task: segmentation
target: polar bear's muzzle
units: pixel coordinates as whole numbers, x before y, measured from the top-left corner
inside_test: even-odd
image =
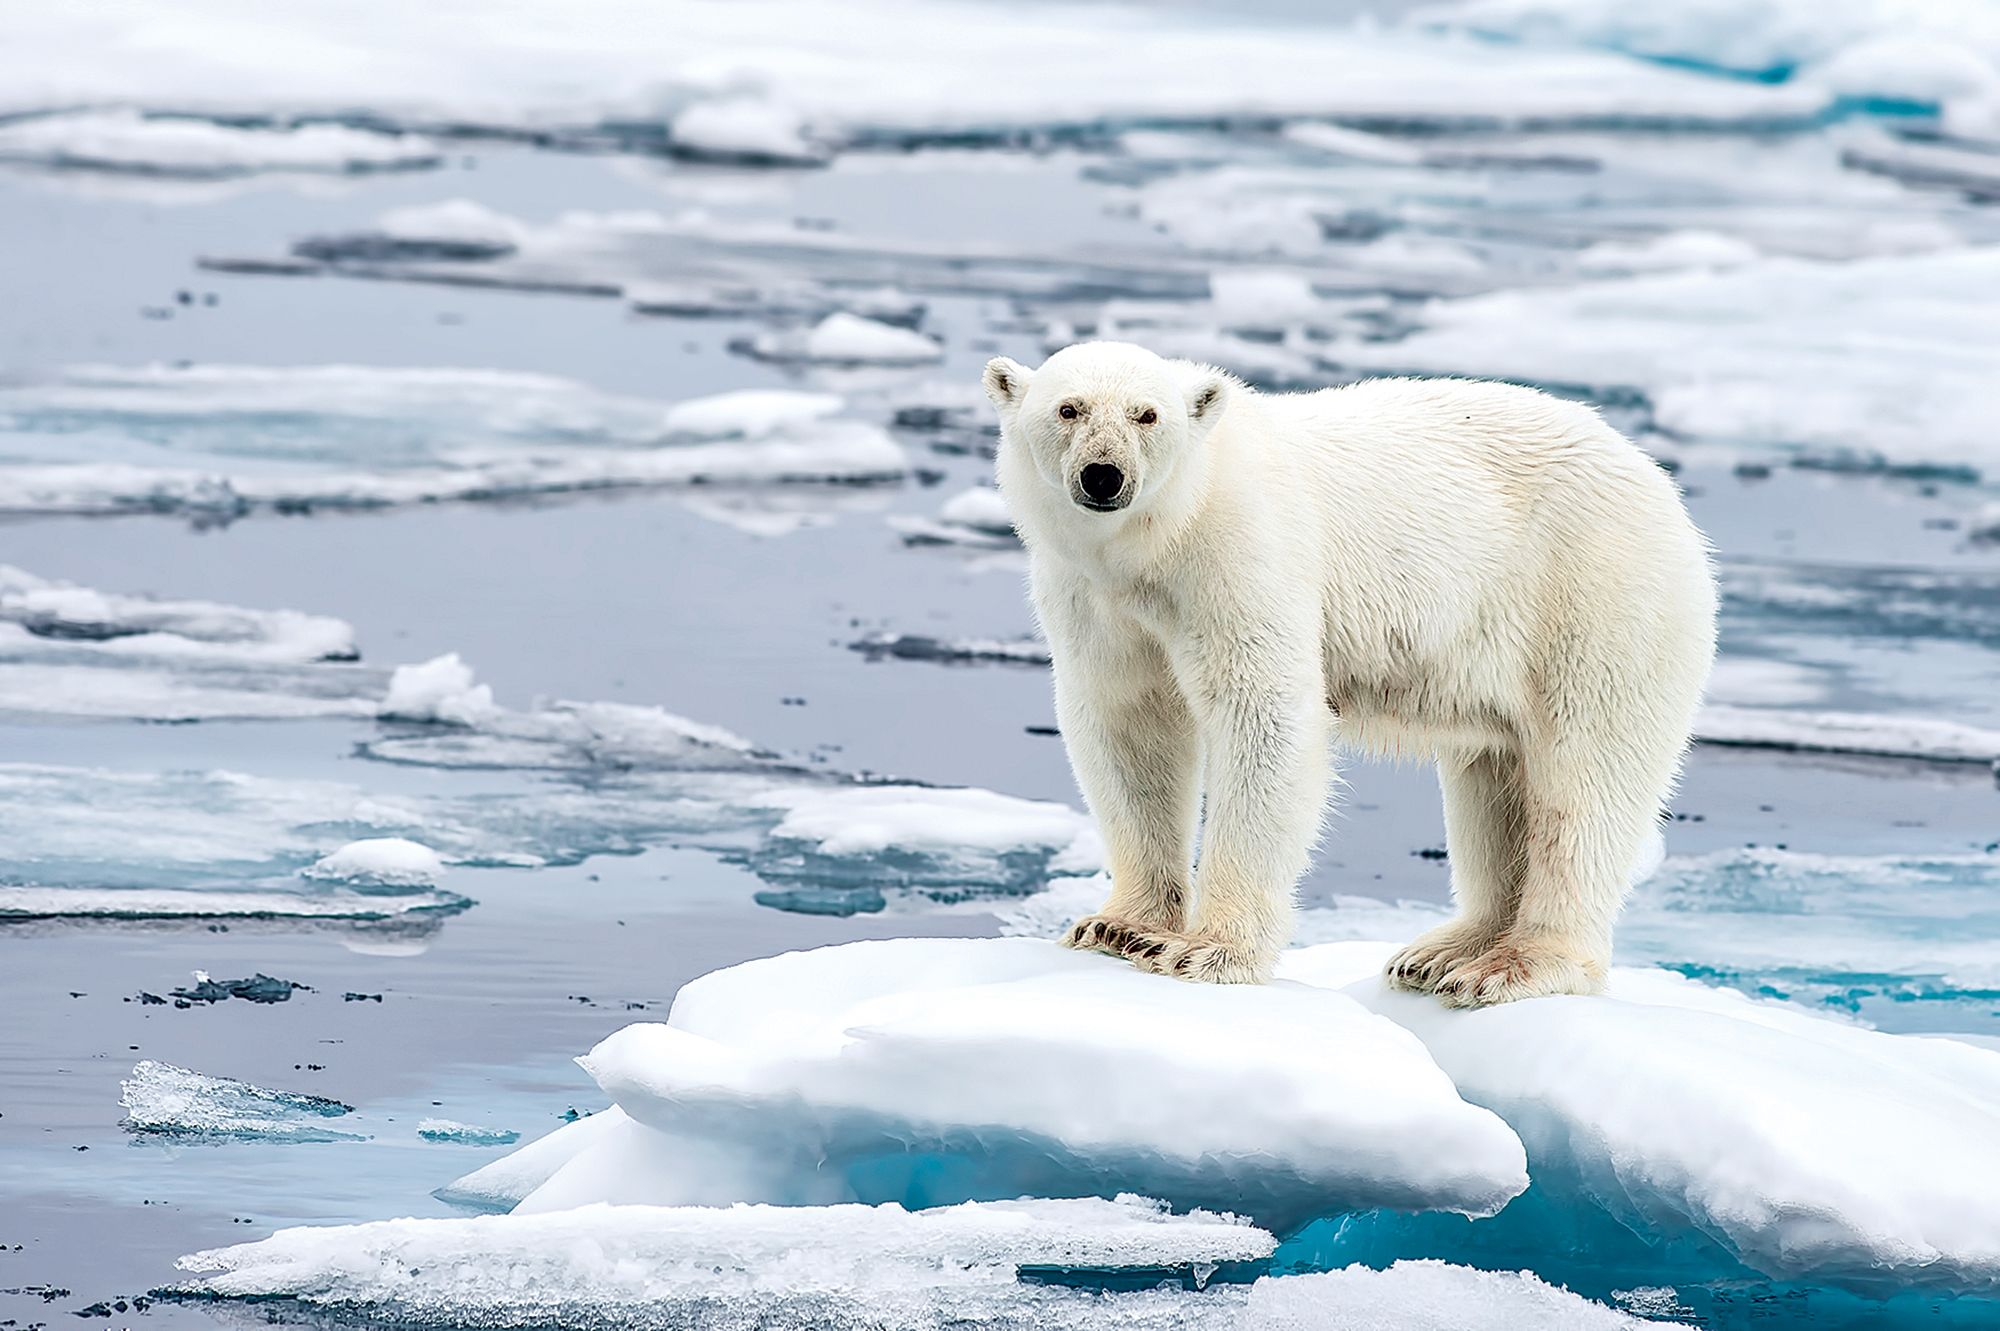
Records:
[[[1080,468],[1072,484],[1072,498],[1080,507],[1097,512],[1110,512],[1122,509],[1129,504],[1131,497],[1127,474],[1118,465],[1102,462],[1092,462]]]

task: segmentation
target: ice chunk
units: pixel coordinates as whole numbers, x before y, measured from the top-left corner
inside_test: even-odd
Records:
[[[879,905],[885,888],[906,892],[942,902],[1039,890],[1051,874],[1091,871],[1101,863],[1102,850],[1092,821],[1068,805],[1016,798],[977,788],[864,786],[823,791],[805,790],[769,797],[785,806],[784,815],[747,861],[766,882],[860,893]]]
[[[273,1142],[319,1142],[365,1140],[364,1135],[327,1126],[327,1121],[350,1113],[349,1106],[322,1097],[268,1090],[238,1081],[206,1075],[165,1063],[144,1059],[122,1083],[121,1104],[126,1112],[125,1125],[133,1132],[199,1140],[251,1140]]]
[[[1360,1266],[1325,1273],[1260,1279],[1249,1290],[1239,1331],[1424,1331],[1638,1331],[1656,1325],[1586,1300],[1523,1271],[1484,1271],[1440,1261],[1399,1261],[1382,1271]]]
[[[1171,1215],[1137,1198],[990,1202],[914,1211],[897,1206],[586,1207],[551,1215],[389,1220],[360,1225],[285,1229],[260,1242],[195,1253],[178,1264],[199,1276],[180,1292],[213,1297],[291,1300],[324,1315],[341,1313],[402,1325],[596,1327],[709,1325],[718,1315],[756,1325],[1046,1325],[1041,1309],[1093,1311],[1101,1296],[1016,1282],[1022,1269],[1159,1277],[1263,1258],[1273,1249],[1270,1235],[1224,1215]]]
[[[513,1130],[473,1125],[440,1118],[430,1117],[420,1120],[417,1130],[420,1137],[433,1142],[479,1146],[495,1146],[510,1145],[518,1141],[521,1134]]]
[[[683,988],[668,1023],[627,1026],[580,1061],[634,1122],[601,1132],[522,1203],[530,1211],[568,1207],[614,1193],[616,1200],[900,1201],[929,1203],[1021,1194],[1076,1195],[1139,1189],[1187,1207],[1228,1203],[1280,1228],[1320,1214],[1370,1206],[1492,1213],[1526,1185],[1519,1145],[1495,1119],[1464,1104],[1410,1038],[1341,997],[1295,986],[1185,986],[1142,974],[1116,959],[1076,953],[1043,941],[897,939],[794,953],[715,972]]]
[[[39,577],[12,566],[0,565],[0,619],[43,639],[98,644],[105,649],[140,656],[189,656],[257,663],[298,663],[357,660],[353,628],[341,620],[289,610],[261,611],[197,600],[163,600],[104,592]]]
[[[667,411],[664,421],[667,431],[709,438],[740,437],[766,437],[793,428],[808,426],[838,414],[845,405],[843,398],[832,394],[767,389],[734,391],[680,402]]]
[[[473,669],[456,653],[447,653],[421,663],[396,667],[378,713],[384,718],[472,726],[492,717],[496,710],[490,686],[476,684]]]
[[[381,687],[379,672],[351,664],[357,655],[352,628],[342,621],[288,610],[261,611],[197,600],[167,600],[111,593],[40,578],[15,568],[0,566],[0,710],[41,715],[112,717],[165,721],[367,715],[372,709],[367,697]]]
[[[827,152],[813,141],[802,116],[794,109],[764,98],[732,97],[697,102],[676,114],[671,124],[671,140],[675,148],[693,157],[751,164],[812,164],[825,160]]]
[[[1281,269],[1243,269],[1213,272],[1209,278],[1211,299],[1219,318],[1232,327],[1281,327],[1310,320],[1325,313],[1325,304],[1314,291],[1309,281],[1298,273]]]
[[[1050,662],[1049,647],[1038,638],[999,639],[989,638],[943,638],[917,634],[874,633],[851,643],[850,648],[874,659],[889,658],[950,664],[994,662],[1046,667]]]
[[[835,312],[807,330],[759,334],[747,344],[749,352],[765,360],[857,365],[919,365],[941,360],[944,352],[938,341],[914,331],[845,312]]]
[[[1602,997],[1557,997],[1467,1012],[1448,1010],[1427,997],[1389,992],[1378,975],[1391,947],[1355,942],[1288,953],[1280,975],[1347,994],[1417,1033],[1466,1097],[1504,1116],[1526,1143],[1538,1186],[1603,1207],[1614,1223],[1661,1240],[1692,1231],[1751,1268],[1773,1278],[1818,1281],[1872,1293],[1914,1287],[1952,1292],[2000,1293],[2000,1222],[1988,1181],[2000,1175],[2000,1055],[1957,1042],[1890,1035],[1803,1014],[1658,971],[1616,969]]]
[[[949,545],[980,549],[1018,549],[1019,541],[1004,500],[996,489],[976,485],[956,494],[942,504],[936,520],[905,514],[890,515],[888,522],[901,533],[905,542],[912,545]]]
[[[50,114],[0,123],[0,161],[23,162],[59,168],[212,179],[269,171],[350,173],[378,170],[434,167],[443,160],[435,143],[416,134],[376,132],[323,123],[290,127],[250,127],[184,117],[146,116],[129,109]]]
[[[322,857],[300,872],[304,878],[344,883],[358,892],[367,893],[375,889],[387,888],[393,891],[434,886],[444,875],[444,862],[430,847],[399,836],[355,840]]]

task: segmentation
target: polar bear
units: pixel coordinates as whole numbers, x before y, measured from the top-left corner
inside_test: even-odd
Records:
[[[1265,981],[1290,933],[1293,894],[1321,830],[1333,741],[1382,754],[1433,757],[1439,770],[1457,917],[1405,947],[1386,967],[1390,982],[1464,1007],[1600,987],[1629,872],[1656,833],[1714,657],[1716,593],[1709,551],[1668,475],[1588,408],[1518,386],[1457,380],[1379,379],[1307,394],[1264,395],[1212,367],[1165,359],[1131,344],[1092,342],[1055,352],[1038,371],[997,357],[982,378],[1002,422],[997,479],[1029,555],[1031,596],[1054,657],[1056,709],[1076,778],[1104,833],[1112,887],[1103,909],[1072,926],[1066,945],[1122,955],[1143,969],[1196,981]]]

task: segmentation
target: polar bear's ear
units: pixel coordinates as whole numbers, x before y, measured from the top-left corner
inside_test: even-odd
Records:
[[[1227,376],[1213,370],[1205,369],[1190,380],[1185,391],[1186,404],[1190,425],[1197,435],[1213,426],[1227,408],[1230,395],[1230,382]]]
[[[1010,358],[1002,356],[991,359],[983,370],[982,385],[988,397],[998,409],[1005,410],[1018,407],[1028,387],[1031,373],[1028,369]]]

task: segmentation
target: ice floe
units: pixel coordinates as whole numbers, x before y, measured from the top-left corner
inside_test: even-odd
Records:
[[[2000,730],[1933,717],[1749,707],[1710,702],[1701,709],[1696,722],[1696,735],[1703,743],[1809,753],[1845,754],[1926,761],[2000,763]]]
[[[1642,276],[1539,291],[1509,291],[1429,304],[1417,316],[1419,329],[1397,340],[1341,343],[1328,358],[1354,368],[1499,377],[1581,390],[1601,400],[1640,395],[1655,426],[1676,436],[1785,450],[1830,466],[1991,474],[2000,461],[1988,426],[1991,368],[2000,353],[2000,246],[1833,264],[1774,257],[1719,272]],[[1852,322],[1865,309],[1865,330]]]
[[[1163,984],[1113,959],[1077,954],[1042,940],[897,940],[792,953],[710,974],[682,989],[669,1023],[634,1025],[604,1041],[581,1062],[632,1121],[603,1128],[522,1202],[524,1212],[557,1210],[594,1201],[944,1202],[1021,1194],[1074,1195],[1135,1189],[1187,1206],[1229,1205],[1283,1227],[1329,1210],[1378,1206],[1491,1214],[1524,1186],[1518,1145],[1497,1121],[1461,1103],[1408,1037],[1341,1000],[1287,986],[1214,989]]]
[[[1098,1297],[1017,1280],[1023,1269],[1163,1277],[1267,1257],[1271,1235],[1222,1215],[1170,1215],[1137,1198],[1116,1200],[1008,1201],[909,1211],[897,1205],[818,1207],[586,1207],[556,1215],[394,1220],[361,1225],[283,1230],[260,1242],[193,1254],[179,1264],[197,1276],[184,1291],[213,1297],[291,1300],[323,1316],[345,1314],[412,1325],[585,1327],[727,1324],[934,1326],[969,1316],[982,1325],[1035,1325],[1042,1309],[1077,1305],[1087,1317]]]
[[[1281,976],[1346,993],[1415,1033],[1468,1098],[1500,1114],[1523,1137],[1537,1188],[1602,1206],[1614,1225],[1662,1240],[1689,1236],[1761,1275],[1884,1293],[1913,1286],[1948,1292],[2000,1293],[2000,1222],[1987,1181],[2000,1174],[2000,1056],[1960,1042],[1883,1034],[1751,999],[1655,970],[1615,970],[1602,997],[1549,999],[1466,1012],[1450,1012],[1426,997],[1389,992],[1379,978],[1389,945],[1356,943],[1301,950],[1284,958]]]
[[[347,843],[301,870],[301,875],[310,879],[343,883],[359,892],[385,888],[395,891],[435,885],[444,875],[445,865],[435,851],[421,843],[398,837],[367,838]]]
[[[443,160],[436,143],[416,134],[376,132],[330,124],[277,127],[249,127],[187,117],[146,116],[129,109],[52,114],[0,122],[0,161],[63,168],[209,180],[269,171],[350,173],[435,167]]]
[[[1943,109],[1971,121],[1985,114],[2000,90],[2000,17],[1978,0],[1949,0],[1916,6],[1891,0],[1849,0],[1817,5],[1805,0],[1756,0],[1747,4],[1689,3],[1649,13],[1612,0],[1472,0],[1432,10],[1432,16],[1486,32],[1527,41],[1606,48],[1723,74],[1822,87],[1845,98]]]
[[[876,426],[832,414],[826,394],[737,393],[673,404],[600,392],[572,380],[502,371],[335,366],[156,366],[84,366],[0,387],[0,511],[81,513],[176,512],[225,518],[261,510],[303,511],[713,482],[744,483],[886,480],[905,474],[903,449]]]
[[[1007,639],[989,638],[946,638],[917,634],[883,632],[868,635],[850,644],[851,648],[873,659],[887,658],[955,664],[994,662],[1035,666],[1050,665],[1049,648],[1039,638],[1028,637]]]
[[[1283,21],[1228,29],[1191,14],[1154,15],[1142,25],[1120,6],[1066,15],[1060,37],[974,4],[871,0],[830,29],[801,0],[773,0],[670,15],[622,0],[598,0],[557,16],[514,2],[477,27],[371,0],[352,10],[253,16],[222,0],[203,0],[180,33],[134,29],[97,14],[51,11],[21,25],[0,69],[1,111],[131,103],[220,113],[363,110],[413,126],[536,131],[558,144],[714,147],[788,158],[809,124],[815,137],[852,145],[1016,138],[1025,131],[1232,117],[1316,117],[1443,124],[1635,121],[1674,125],[1795,123],[1825,105],[1826,92],[1709,78],[1591,51],[1525,50],[1495,61],[1490,43],[1411,26]],[[364,58],[353,33],[395,33],[394,59]],[[1113,69],[1096,55],[1112,48],[1125,54]]]
[[[143,1060],[122,1083],[121,1104],[125,1111],[125,1126],[133,1132],[187,1140],[289,1142],[360,1141],[365,1135],[330,1126],[330,1122],[351,1112],[349,1106],[323,1097],[269,1090],[240,1081],[210,1076],[158,1061]]]
[[[159,599],[105,592],[38,577],[15,567],[0,565],[0,623],[12,624],[39,638],[67,643],[87,643],[109,653],[269,664],[356,660],[353,628],[340,620],[288,610],[261,611],[204,601]]]
[[[436,1117],[427,1117],[419,1121],[417,1128],[418,1135],[426,1140],[439,1143],[488,1147],[510,1145],[518,1141],[521,1134],[515,1130],[474,1125]]]
[[[1011,550],[1019,548],[1019,540],[1003,499],[997,490],[987,486],[974,486],[954,494],[942,504],[935,518],[909,514],[890,515],[888,522],[910,545],[945,545],[978,549]]]
[[[936,340],[915,331],[849,313],[836,311],[809,328],[760,334],[747,342],[747,349],[760,359],[838,365],[923,365],[943,359],[943,348]]]
[[[336,890],[313,893],[248,889],[226,884],[200,888],[49,886],[0,884],[0,923],[29,920],[276,920],[384,922],[432,919],[462,911],[474,903],[462,895],[443,891],[411,892],[390,896]]]

